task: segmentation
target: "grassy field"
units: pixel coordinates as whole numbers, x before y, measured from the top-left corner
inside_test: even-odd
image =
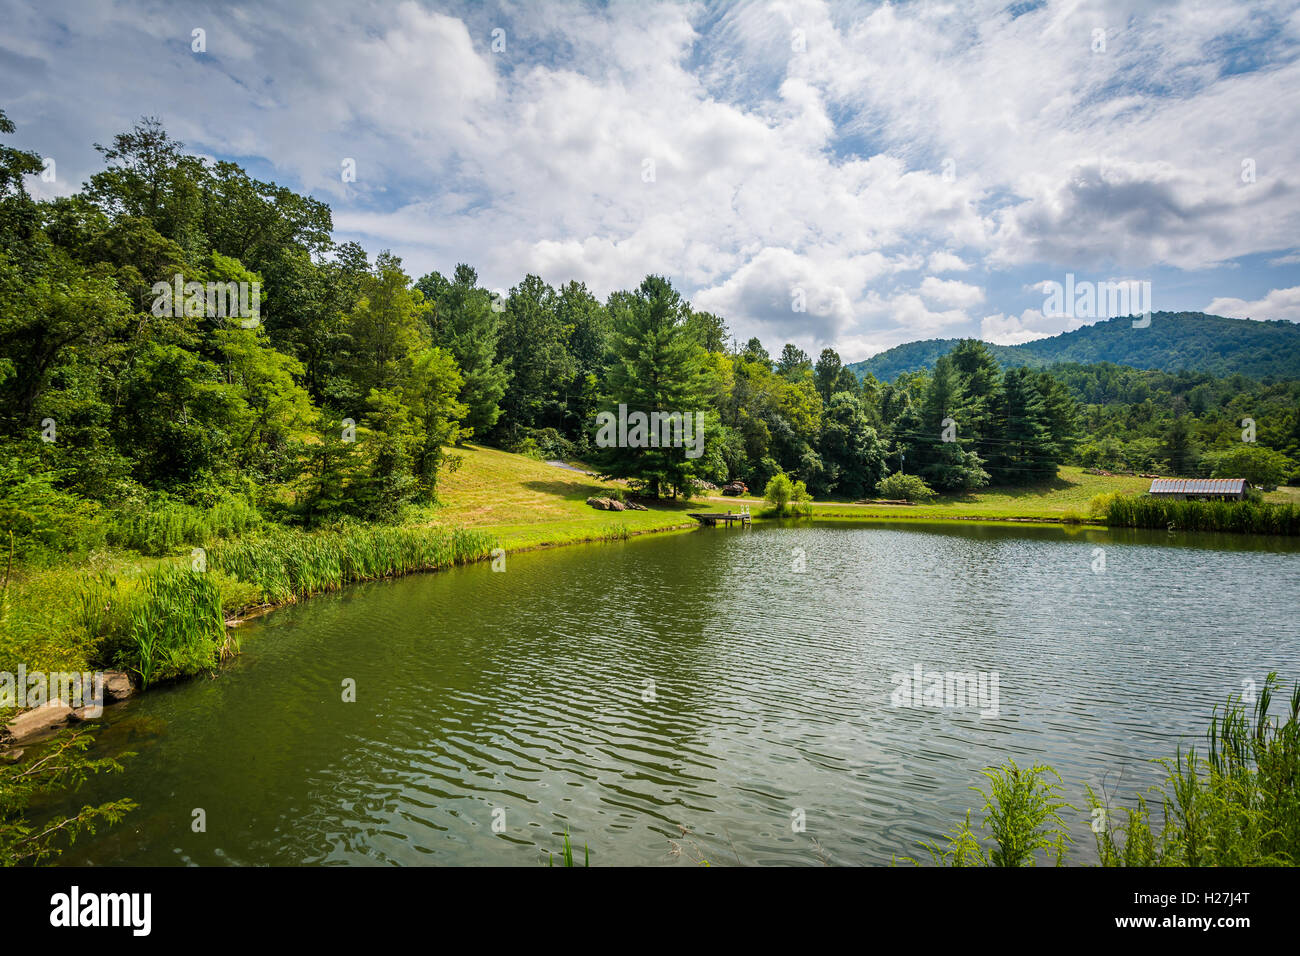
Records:
[[[1150,486],[1150,479],[1118,476],[1111,477],[1086,474],[1079,467],[1062,467],[1055,480],[1036,486],[1009,488],[989,488],[963,495],[943,496],[928,504],[874,504],[832,500],[814,501],[813,507],[814,518],[848,518],[1033,520],[1055,522],[1065,520],[1086,520],[1089,516],[1089,505],[1095,495],[1118,492],[1129,493],[1145,492]],[[761,505],[761,498],[752,497],[743,499],[710,498],[709,504],[740,500],[756,509]]]
[[[639,533],[694,527],[697,523],[686,515],[688,511],[727,510],[724,502],[695,501],[691,503],[661,501],[647,511],[603,511],[588,506],[585,499],[624,487],[620,482],[604,482],[588,475],[518,455],[469,444],[453,452],[463,458],[459,469],[440,478],[439,495],[442,505],[431,513],[435,524],[478,529],[496,535],[506,551],[583,541],[616,539]]]
[[[1053,481],[1034,486],[1010,488],[989,488],[965,495],[943,496],[928,504],[906,505],[882,504],[861,504],[848,501],[817,501],[813,503],[814,518],[863,518],[997,520],[1016,520],[1053,522],[1090,520],[1090,502],[1094,496],[1107,493],[1143,494],[1150,488],[1150,479],[1138,477],[1091,475],[1079,467],[1063,466]],[[1296,489],[1283,488],[1265,495],[1265,500],[1279,502],[1296,501],[1300,496]],[[751,497],[739,499],[711,498],[707,502],[712,505],[737,501],[748,503],[757,511],[762,499]]]

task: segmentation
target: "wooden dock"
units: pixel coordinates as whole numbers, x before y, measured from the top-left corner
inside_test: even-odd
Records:
[[[695,519],[704,525],[715,526],[722,523],[729,527],[734,522],[738,522],[743,526],[749,525],[752,517],[747,513],[729,513],[689,513],[689,516]]]

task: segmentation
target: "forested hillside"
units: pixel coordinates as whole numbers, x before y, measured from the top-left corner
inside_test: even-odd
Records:
[[[1062,334],[1013,346],[988,345],[1002,367],[1028,366],[1038,368],[1061,362],[1084,363],[1105,362],[1174,373],[1185,370],[1227,376],[1238,374],[1257,379],[1300,379],[1300,325],[1291,322],[1243,320],[1196,313],[1153,312],[1150,327],[1134,328],[1130,317],[1112,318]],[[894,381],[899,374],[932,368],[936,359],[956,346],[958,339],[938,339],[906,343],[849,366],[857,375],[870,374],[882,381]]]

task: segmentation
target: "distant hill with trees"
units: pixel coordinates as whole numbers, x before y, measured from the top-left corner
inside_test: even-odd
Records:
[[[988,345],[989,350],[1003,368],[1021,367],[1041,368],[1060,363],[1090,364],[1102,362],[1173,373],[1186,370],[1224,377],[1239,374],[1256,379],[1300,379],[1300,324],[1284,321],[1255,321],[1188,312],[1156,312],[1148,328],[1133,328],[1132,317],[1116,317],[1055,336],[1013,346]],[[892,382],[901,374],[932,369],[939,357],[952,351],[960,339],[936,339],[907,343],[847,366],[860,377],[868,373],[883,382]]]

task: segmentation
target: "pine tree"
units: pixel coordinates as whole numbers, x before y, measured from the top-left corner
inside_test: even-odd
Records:
[[[944,355],[937,360],[925,390],[924,399],[909,423],[914,433],[900,436],[908,446],[907,459],[909,472],[917,474],[931,487],[940,490],[963,491],[981,487],[989,481],[981,459],[970,447],[974,436],[969,435],[965,417],[965,399],[960,378],[950,356]]]
[[[607,370],[605,400],[599,411],[618,415],[620,405],[625,405],[629,416],[634,413],[692,413],[693,417],[702,410],[704,389],[704,352],[686,325],[687,306],[665,278],[651,275],[642,282],[636,293],[610,300],[613,323],[610,364]],[[594,458],[605,476],[630,479],[643,485],[651,496],[659,496],[663,490],[690,495],[690,479],[696,472],[698,459],[687,458],[685,447],[613,447],[600,448]]]
[[[959,341],[950,354],[961,383],[964,399],[961,427],[968,437],[982,447],[978,443],[993,436],[992,431],[1000,396],[1002,369],[984,342],[973,339]]]
[[[500,328],[499,314],[488,291],[477,286],[477,273],[469,265],[459,264],[451,282],[435,273],[423,277],[417,285],[430,301],[433,308],[430,322],[434,345],[448,350],[456,360],[464,379],[460,399],[469,409],[464,423],[466,430],[461,437],[484,436],[493,428],[501,414],[500,404],[510,378],[507,368],[496,359]]]
[[[995,484],[1024,484],[1050,479],[1056,475],[1060,452],[1053,436],[1051,419],[1035,374],[1025,367],[1008,370],[1002,382],[1002,392],[996,420],[996,452],[991,454],[988,469]]]

